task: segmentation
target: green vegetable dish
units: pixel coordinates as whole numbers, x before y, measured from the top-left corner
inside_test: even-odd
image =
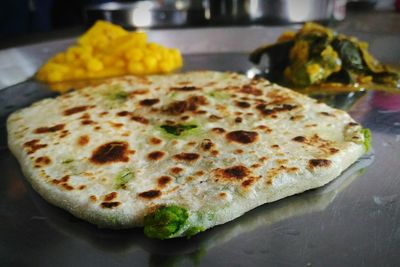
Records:
[[[277,43],[260,47],[251,53],[249,58],[253,63],[260,64],[263,55],[267,55],[269,59],[269,68],[267,74],[268,78],[273,81],[284,85],[302,89],[307,88],[312,89],[312,85],[318,85],[318,90],[335,91],[357,90],[365,88],[369,88],[387,90],[396,90],[400,89],[400,74],[391,68],[378,62],[368,51],[368,44],[358,40],[356,38],[336,33],[330,29],[314,23],[306,23],[297,33],[291,32],[286,32],[279,37]]]

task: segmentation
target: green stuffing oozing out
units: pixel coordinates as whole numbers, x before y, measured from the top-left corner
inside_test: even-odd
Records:
[[[106,96],[109,100],[116,101],[120,101],[122,102],[128,99],[129,94],[125,91],[119,86],[115,86],[106,92]]]
[[[362,130],[361,128],[361,132],[364,137],[364,142],[363,142],[366,152],[368,152],[369,151],[371,147],[372,137],[371,131],[367,128],[363,128]]]
[[[169,206],[165,206],[160,208],[154,212],[145,216],[144,221],[144,234],[150,238],[165,239],[171,238],[183,228],[187,222],[189,215],[188,211],[184,208],[174,205]]]
[[[228,93],[219,91],[213,91],[206,94],[206,95],[210,97],[216,99],[214,100],[221,101],[226,100],[230,98],[230,95]]]
[[[184,231],[186,232],[184,233],[187,238],[190,238],[195,235],[199,233],[204,231],[205,230],[204,227],[198,226],[194,226],[190,227],[188,230]]]
[[[63,164],[68,164],[73,162],[75,160],[71,159],[65,159],[67,160],[63,160],[62,163]]]
[[[128,95],[128,93],[124,91],[118,91],[120,92],[116,92],[112,94],[110,94],[110,99],[112,100],[125,101],[127,99]]]
[[[126,168],[124,169],[118,173],[115,179],[115,188],[118,189],[122,188],[131,180],[135,178],[134,172],[130,169],[128,168]]]
[[[174,125],[161,125],[160,128],[166,133],[170,135],[177,136],[181,136],[188,133],[191,130],[198,128],[199,127],[195,124],[178,124]]]

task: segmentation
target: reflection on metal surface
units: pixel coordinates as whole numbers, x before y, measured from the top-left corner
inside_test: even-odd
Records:
[[[147,0],[145,1],[109,3],[90,5],[85,10],[87,20],[89,24],[93,23],[96,19],[104,19],[124,26],[137,27],[165,27],[188,26],[199,26],[225,24],[229,25],[236,24],[283,24],[304,22],[310,20],[327,22],[333,19],[340,20],[344,19],[345,13],[345,0],[306,0],[302,1],[294,0],[276,0],[272,1],[256,0],[225,0],[219,1],[205,0],[155,1]]]
[[[279,222],[307,214],[323,211],[334,201],[335,197],[347,188],[356,178],[361,176],[374,159],[374,155],[371,153],[364,156],[346,170],[335,180],[326,186],[261,206],[237,219],[224,225],[216,227],[190,239],[179,239],[162,241],[149,239],[142,234],[142,229],[122,230],[115,230],[99,229],[88,223],[72,217],[70,214],[49,204],[30,188],[29,193],[35,204],[41,213],[40,217],[54,229],[74,238],[83,240],[104,251],[113,251],[119,253],[126,253],[141,248],[146,250],[150,255],[151,266],[161,266],[159,260],[178,263],[184,260],[189,260],[199,263],[208,250],[221,245],[244,234],[250,234],[260,228],[268,229]],[[296,234],[292,230],[290,234]]]
[[[345,13],[345,1],[341,0],[306,0],[302,1],[294,0],[277,0],[273,1],[255,0],[226,0],[218,1],[206,0],[204,5],[206,11],[209,15],[208,21],[214,23],[232,24],[233,23],[245,24],[252,23],[269,24],[296,23],[308,21],[328,21],[332,19],[340,20],[344,19]]]
[[[399,112],[400,110],[400,95],[399,93],[395,94],[396,93],[382,92],[377,91],[372,93],[371,100],[371,105],[382,112]]]
[[[148,27],[152,25],[151,8],[152,10],[153,6],[151,2],[143,2],[134,9],[131,16],[132,24],[138,27]]]
[[[29,195],[20,189],[18,197],[11,198],[7,192],[15,180],[25,180],[16,161],[6,148],[5,117],[11,112],[54,93],[34,82],[22,84],[0,91],[0,167],[2,171],[0,191],[0,265],[9,266],[75,266],[77,262],[91,266],[111,266],[117,264],[121,266],[161,266],[175,262],[188,266],[194,261],[200,261],[200,266],[218,265],[223,266],[274,266],[278,265],[295,266],[311,264],[315,266],[398,266],[400,237],[400,202],[398,197],[400,190],[400,112],[372,106],[372,92],[368,92],[354,103],[350,111],[353,118],[372,130],[375,160],[361,177],[354,180],[341,191],[330,184],[326,187],[263,206],[228,224],[211,229],[189,240],[156,241],[145,238],[140,229],[117,231],[100,229],[76,219],[64,211],[48,204],[30,190],[41,209],[51,209],[51,211],[39,211]],[[237,51],[250,51],[260,43],[274,40],[283,28],[247,28],[243,27],[194,30],[164,31],[150,31],[151,37],[170,46],[176,46],[185,51],[185,70],[203,69],[245,71],[252,67],[247,60],[247,53]],[[400,53],[395,53],[400,36],[393,36],[389,39],[376,35],[364,35],[376,57],[398,62]],[[19,53],[35,66],[39,65],[45,58],[68,45],[68,39],[63,41],[18,48]],[[337,190],[333,202],[329,200],[335,193],[322,191],[330,188]],[[237,35],[247,37],[238,42],[232,42]],[[385,39],[386,46],[375,46],[376,42]],[[267,222],[273,214],[280,214],[280,218]],[[293,206],[292,215],[283,208]],[[195,45],[187,40],[199,40]],[[253,225],[255,230],[248,229]],[[214,42],[209,42],[206,36]],[[24,183],[26,189],[30,186]],[[319,192],[324,196],[318,197]]]
[[[123,2],[114,2],[90,5],[85,8],[86,19],[88,24],[92,24],[97,20],[102,19],[127,27],[141,28],[158,27],[173,27],[184,26],[203,25],[206,21],[204,13],[204,9],[201,1],[191,1],[187,0],[173,1],[157,1],[145,0],[147,1]]]

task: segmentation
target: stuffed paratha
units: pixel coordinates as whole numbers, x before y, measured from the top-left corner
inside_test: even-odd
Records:
[[[7,123],[9,147],[18,160],[24,173],[36,191],[48,201],[83,219],[102,227],[115,228],[126,228],[144,225],[147,236],[163,239],[191,235],[216,225],[225,223],[260,205],[324,185],[338,176],[368,149],[368,133],[345,112],[317,102],[311,98],[260,79],[250,79],[240,74],[205,71],[159,76],[117,78],[100,85],[65,94],[53,99],[45,99],[12,114]]]

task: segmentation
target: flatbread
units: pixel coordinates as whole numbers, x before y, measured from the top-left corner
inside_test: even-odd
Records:
[[[346,112],[332,108],[303,95],[261,79],[250,79],[241,74],[205,71],[170,75],[141,77],[130,76],[111,80],[101,85],[68,93],[53,99],[45,99],[10,115],[7,122],[9,147],[18,160],[24,173],[36,191],[51,203],[64,209],[78,217],[102,227],[113,228],[126,228],[146,225],[145,232],[151,237],[168,238],[194,234],[219,224],[225,223],[260,205],[324,185],[332,180],[365,153],[364,138],[361,127]]]

